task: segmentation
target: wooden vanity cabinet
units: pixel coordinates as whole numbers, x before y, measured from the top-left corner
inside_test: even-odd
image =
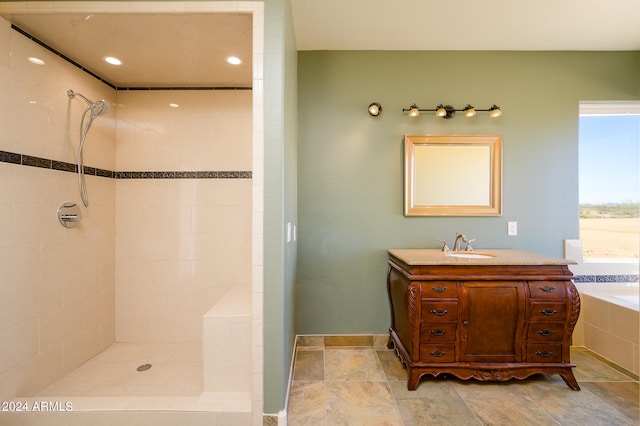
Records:
[[[392,317],[388,347],[395,349],[408,370],[408,390],[415,390],[421,377],[427,375],[450,374],[460,379],[496,380],[523,379],[537,373],[559,374],[571,389],[580,390],[571,369],[576,366],[570,363],[570,339],[579,314],[580,301],[578,293],[570,279],[572,275],[566,265],[410,265],[395,257],[390,256],[387,282]]]

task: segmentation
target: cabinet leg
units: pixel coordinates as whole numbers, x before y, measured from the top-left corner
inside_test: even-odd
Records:
[[[408,391],[412,391],[416,390],[421,376],[418,372],[414,370],[410,367],[407,367],[408,380],[407,387]]]
[[[577,382],[574,376],[572,370],[571,372],[570,368],[568,372],[564,372],[559,374],[563,380],[571,389],[575,391],[579,391],[580,387]]]

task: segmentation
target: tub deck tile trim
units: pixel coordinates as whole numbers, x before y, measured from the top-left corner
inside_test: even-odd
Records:
[[[572,280],[576,283],[631,283],[639,281],[639,275],[575,275]]]

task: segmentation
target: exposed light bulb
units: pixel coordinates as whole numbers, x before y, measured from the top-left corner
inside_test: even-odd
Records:
[[[409,112],[409,116],[412,117],[417,117],[421,114],[416,106],[412,106]]]
[[[437,108],[435,114],[438,117],[445,117],[447,114],[445,107],[441,104],[437,106]]]
[[[501,117],[502,113],[501,110],[498,106],[494,105],[491,106],[489,114],[490,118],[494,118]]]
[[[376,102],[370,104],[368,110],[370,115],[373,116],[377,116],[380,114],[381,110],[382,109],[380,104]]]

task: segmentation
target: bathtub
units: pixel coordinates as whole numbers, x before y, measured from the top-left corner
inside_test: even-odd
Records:
[[[640,370],[639,327],[640,320],[639,311],[639,282],[617,283],[576,283],[581,299],[581,318],[584,346],[638,376]]]

